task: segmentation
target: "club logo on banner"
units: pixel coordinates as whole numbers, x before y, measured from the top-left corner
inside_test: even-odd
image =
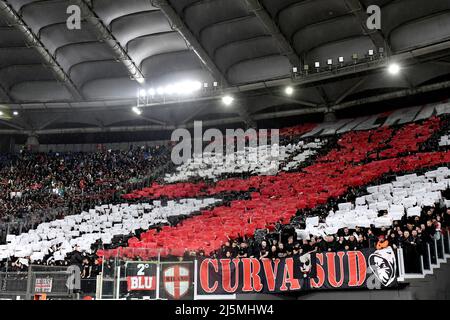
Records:
[[[194,262],[161,262],[160,277],[160,298],[171,300],[192,300],[194,296],[194,291],[193,287],[194,279]]]
[[[378,250],[369,256],[369,265],[371,270],[376,277],[383,286],[387,287],[396,280],[396,263],[395,254],[391,247],[383,250]]]
[[[280,293],[290,291],[298,291],[359,288],[378,289],[397,286],[396,258],[394,250],[388,248],[383,250],[366,249],[355,251],[349,251],[314,253],[290,258],[272,260],[268,259],[261,260],[252,258],[236,259],[206,259],[198,262],[198,283],[197,294],[201,295],[216,294],[255,293]]]
[[[180,265],[175,265],[165,269],[163,272],[163,278],[164,288],[166,292],[171,297],[175,299],[179,299],[183,297],[187,294],[189,290],[189,286],[191,285],[190,278],[190,270],[187,268]]]
[[[320,289],[350,289],[355,288],[380,289],[397,286],[396,258],[394,250],[388,248],[381,250],[367,249],[355,251],[348,251],[316,253],[317,277],[310,279],[311,289],[315,290]]]

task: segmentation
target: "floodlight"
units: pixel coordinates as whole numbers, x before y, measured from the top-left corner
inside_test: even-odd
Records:
[[[137,114],[140,115],[142,112],[138,107],[134,106],[133,108],[132,106],[132,111]]]
[[[289,86],[285,88],[285,91],[286,95],[290,96],[292,95],[294,91],[293,87]]]
[[[222,98],[222,102],[227,106],[229,106],[233,103],[234,99],[232,96],[228,95],[227,95],[223,97]]]
[[[395,63],[391,63],[388,67],[388,71],[391,75],[395,75],[399,74],[400,70],[401,69],[399,65]]]
[[[142,114],[142,112],[138,107],[134,106],[132,109],[132,110],[135,114],[140,115]]]

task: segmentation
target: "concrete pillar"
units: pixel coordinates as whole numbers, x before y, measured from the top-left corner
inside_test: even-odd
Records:
[[[35,135],[29,135],[26,142],[26,149],[30,151],[38,151],[39,149],[39,141],[37,136]]]
[[[335,112],[333,111],[329,111],[325,113],[324,117],[324,121],[327,122],[336,122],[337,118]]]

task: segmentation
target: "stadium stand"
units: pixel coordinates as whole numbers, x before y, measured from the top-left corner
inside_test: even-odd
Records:
[[[164,256],[178,256],[197,254],[213,256],[283,256],[315,248],[320,251],[338,248],[374,247],[382,237],[398,245],[408,237],[421,237],[426,230],[427,238],[448,225],[450,212],[439,205],[448,206],[449,176],[450,151],[438,149],[441,144],[430,143],[430,138],[446,130],[447,117],[441,116],[418,122],[363,131],[353,131],[325,139],[301,138],[305,130],[284,129],[280,147],[282,156],[276,158],[276,169],[272,175],[258,168],[267,167],[268,158],[262,158],[264,166],[255,165],[252,169],[246,164],[239,166],[239,161],[223,169],[207,158],[203,160],[208,168],[189,162],[160,177],[159,181],[187,181],[182,183],[157,184],[121,196],[127,203],[100,205],[81,213],[38,225],[36,229],[10,238],[8,244],[0,246],[1,260],[12,257],[11,268],[18,263],[64,264],[75,247],[86,255],[110,257],[118,254],[131,258],[143,255],[141,249],[149,249],[147,255],[152,257],[157,251]],[[119,167],[126,172],[144,172],[148,167],[141,149],[115,158],[114,152],[106,152],[103,157],[124,163]],[[262,241],[253,241],[260,229],[270,233],[289,226],[298,232],[282,240],[281,248],[276,239],[269,242],[270,250],[260,247]],[[149,159],[150,163],[161,163],[168,154],[167,150]],[[98,159],[99,154],[77,156],[80,162]],[[141,155],[141,162],[126,162],[135,152]],[[32,158],[37,164],[45,159],[42,154]],[[105,165],[105,177],[114,176]],[[63,169],[59,179],[77,179],[70,176],[65,178]],[[210,182],[194,182],[209,176]],[[413,230],[408,230],[410,221],[414,221]],[[33,161],[27,160],[27,166],[33,167]],[[248,154],[259,151],[247,148]],[[54,161],[63,161],[54,155]],[[18,170],[10,166],[11,173]],[[236,153],[236,159],[243,155]],[[302,222],[299,228],[298,217]]]

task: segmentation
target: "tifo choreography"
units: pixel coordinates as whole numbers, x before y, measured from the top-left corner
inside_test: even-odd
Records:
[[[435,0],[383,1],[357,0],[285,1],[273,0],[151,0],[60,0],[56,1],[0,0],[0,300],[162,300],[229,300],[292,300],[358,298],[412,299],[445,298],[450,289],[446,262],[450,256],[450,41],[450,1]],[[183,318],[278,316],[281,310],[261,302],[198,305],[180,304],[168,317]]]

